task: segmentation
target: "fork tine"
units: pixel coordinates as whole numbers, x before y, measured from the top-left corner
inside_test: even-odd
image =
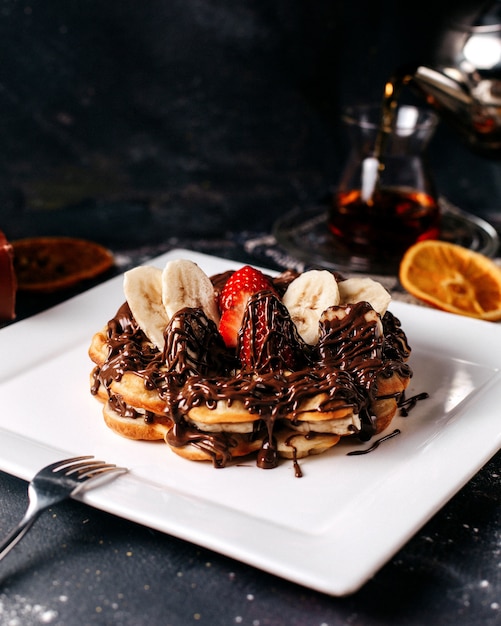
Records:
[[[124,473],[127,471],[125,468],[114,465],[106,464],[93,468],[89,468],[88,470],[84,471],[79,474],[79,478],[84,479],[90,479],[106,473],[113,472],[119,472]]]
[[[61,470],[66,467],[75,463],[82,461],[89,460],[94,458],[91,454],[86,456],[80,456],[58,461],[47,466],[43,468],[43,471],[51,471],[55,472]]]
[[[99,460],[95,460],[93,456],[83,456],[81,457],[76,457],[55,463],[46,467],[44,471],[49,470],[55,473],[61,473],[66,476],[70,476],[76,473],[78,476],[82,476],[88,471],[98,468],[108,467],[112,468],[117,466],[113,464],[109,464]]]
[[[124,468],[119,467],[114,464],[109,464],[99,460],[95,460],[93,456],[82,456],[66,459],[49,465],[42,470],[44,472],[49,471],[55,474],[60,474],[78,481],[85,481],[104,473],[112,471],[123,473],[128,471]]]
[[[99,484],[109,479],[109,475],[113,473],[118,474],[126,473],[129,471],[126,468],[117,466],[116,465],[102,464],[92,468],[81,470],[74,476],[69,477],[76,485],[71,493],[72,497],[73,496],[86,490],[87,485],[92,482],[92,485]]]
[[[106,471],[117,469],[122,469],[113,464],[109,464],[101,462],[97,462],[91,465],[82,465],[79,467],[71,470],[65,475],[72,475],[76,473],[78,478],[84,478],[97,472]]]
[[[90,460],[71,464],[67,466],[62,467],[59,471],[65,475],[69,476],[73,474],[80,474],[84,473],[88,469],[92,469],[98,467],[102,467],[106,465],[110,465],[112,464],[107,464],[102,461],[96,460]]]

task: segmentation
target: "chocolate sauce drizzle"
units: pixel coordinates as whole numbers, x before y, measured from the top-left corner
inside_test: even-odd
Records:
[[[369,448],[351,451],[347,453],[347,456],[355,456],[367,454],[374,451],[378,448],[380,444],[400,434],[401,431],[399,429],[395,429],[393,432],[386,435],[376,440]]]
[[[320,324],[320,341],[314,349],[306,345],[299,335],[285,307],[272,292],[261,292],[250,299],[239,339],[239,349],[251,350],[250,368],[239,369],[238,353],[227,349],[213,321],[209,320],[201,309],[185,308],[174,315],[165,331],[165,347],[162,353],[150,343],[135,321],[127,304],[122,305],[107,327],[108,356],[103,366],[94,370],[91,392],[96,395],[103,384],[111,397],[111,382],[121,380],[125,372],[133,372],[142,378],[146,389],[155,389],[165,404],[167,414],[174,424],[165,437],[172,447],[191,445],[209,454],[215,467],[225,467],[232,459],[232,451],[239,443],[230,433],[201,431],[189,419],[189,413],[194,407],[204,406],[215,411],[222,403],[227,406],[241,401],[255,425],[253,432],[238,437],[262,442],[257,458],[258,466],[265,469],[277,467],[278,457],[274,433],[283,424],[295,426],[300,419],[305,401],[323,394],[317,410],[324,413],[347,407],[360,416],[361,428],[353,434],[366,441],[375,434],[377,425],[371,410],[372,403],[383,398],[378,392],[378,380],[397,374],[406,379],[413,375],[406,362],[411,350],[398,320],[389,311],[381,318],[367,302],[330,308],[323,314]],[[120,416],[140,416],[115,397],[111,406]],[[301,475],[294,445],[291,439],[296,477]],[[158,419],[153,412],[139,415],[146,420]],[[413,399],[409,399],[402,408],[409,411]],[[228,276],[221,274],[219,279],[222,285]],[[259,345],[252,343],[260,332]],[[286,289],[286,281],[278,289]],[[263,309],[266,320],[263,326]]]
[[[406,399],[405,394],[403,394],[398,404],[400,411],[400,415],[404,417],[408,416],[410,411],[416,406],[418,402],[429,398],[429,394],[426,392],[422,392]]]
[[[113,411],[120,415],[121,417],[133,419],[142,419],[145,423],[150,424],[154,423],[155,419],[155,414],[150,411],[139,411],[125,402],[122,396],[118,394],[110,394],[108,402]]]

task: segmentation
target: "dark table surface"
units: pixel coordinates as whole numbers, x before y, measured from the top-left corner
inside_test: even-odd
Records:
[[[108,245],[117,256],[119,271],[177,246],[231,258],[273,266],[273,257],[253,256],[245,246],[247,240],[269,234],[276,219],[293,208],[316,202],[335,182],[346,154],[339,137],[338,107],[352,100],[373,99],[395,65],[417,55],[425,59],[431,28],[440,23],[437,2],[421,2],[409,19],[400,3],[320,2],[307,10],[300,1],[248,2],[156,2],[149,3],[111,2],[55,2],[44,8],[41,3],[4,2],[0,16],[0,46],[3,60],[0,72],[0,226],[10,238],[46,234],[88,237]],[[358,593],[337,599],[285,581],[205,549],[70,500],[52,508],[41,517],[27,536],[0,564],[0,623],[7,626],[58,625],[184,626],[188,624],[270,626],[501,624],[501,454],[497,454]],[[461,208],[501,225],[501,164],[471,154],[446,128],[440,128],[429,150],[439,191]],[[6,533],[24,512],[27,483],[0,472],[0,533]],[[43,299],[18,297],[18,319],[72,296],[74,292]]]

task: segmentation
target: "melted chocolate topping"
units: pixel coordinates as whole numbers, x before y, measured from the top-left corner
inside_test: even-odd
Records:
[[[127,404],[119,394],[110,394],[108,401],[110,406],[113,410],[115,412],[122,417],[134,419],[141,419],[145,421],[145,423],[150,424],[154,423],[155,419],[155,413],[148,411],[139,411],[135,408]]]
[[[162,379],[163,360],[161,354],[156,347],[152,345],[134,320],[129,307],[125,302],[120,308],[114,318],[108,322],[107,331],[108,358],[103,366],[94,371],[94,383],[91,388],[91,393],[96,394],[100,384],[108,390],[112,382],[120,380],[126,371],[132,371],[142,378],[147,389],[156,389]]]
[[[320,320],[319,354],[320,362],[328,366],[352,372],[360,386],[370,392],[372,385],[382,368],[382,347],[384,339],[380,329],[378,316],[368,302],[360,302],[346,307],[330,307],[322,316]]]
[[[242,360],[249,371],[261,373],[303,369],[312,364],[309,346],[301,338],[293,321],[286,307],[277,296],[270,292],[264,291],[253,295],[249,299],[243,319],[239,337],[238,353],[245,352],[246,358]]]
[[[401,322],[388,310],[382,318],[384,339],[383,350],[383,355],[386,359],[400,361],[405,361],[410,357],[411,349],[409,345],[405,334],[401,327]]]

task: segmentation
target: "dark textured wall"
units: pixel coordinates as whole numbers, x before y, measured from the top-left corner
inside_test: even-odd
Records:
[[[114,243],[125,238],[120,219],[137,221],[136,240],[200,230],[217,236],[232,228],[268,228],[274,218],[295,205],[316,198],[335,182],[346,150],[339,135],[338,109],[345,103],[379,99],[384,80],[399,64],[430,59],[444,23],[458,4],[429,1],[406,3],[393,0],[328,1],[276,0],[153,0],[147,1],[4,0],[0,6],[0,223],[8,221],[11,237],[43,232],[90,235]],[[455,163],[446,163],[438,150],[446,175]]]

